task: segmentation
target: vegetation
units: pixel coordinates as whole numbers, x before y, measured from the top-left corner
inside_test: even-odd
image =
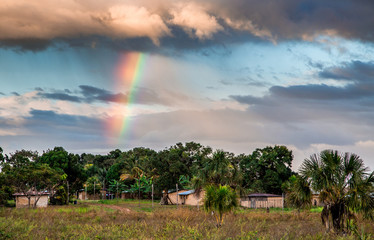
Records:
[[[362,213],[364,217],[373,219],[374,207],[373,186],[374,188],[374,173],[368,173],[368,168],[365,167],[363,162],[357,155],[348,153],[343,154],[336,151],[328,150],[324,150],[319,155],[315,154],[305,160],[300,170],[301,176],[306,179],[314,191],[318,192],[320,200],[324,202],[324,207],[321,215],[322,221],[325,225],[328,232],[330,229],[331,224],[336,233],[349,233],[351,229],[358,225],[355,224],[357,218],[353,213]],[[304,187],[297,189],[300,192],[311,191]]]
[[[23,150],[6,155],[0,147],[0,205],[7,206],[14,205],[12,193],[22,192],[30,199],[30,191],[40,192],[47,191],[52,194],[51,204],[67,204],[79,190],[86,189],[90,193],[99,193],[103,188],[117,196],[124,191],[133,197],[151,199],[152,185],[155,193],[162,199],[161,203],[167,203],[168,191],[175,189],[177,183],[179,189],[195,189],[198,194],[202,188],[206,191],[204,209],[215,216],[217,229],[226,229],[220,233],[208,227],[210,216],[194,209],[177,210],[172,206],[157,206],[156,208],[129,201],[123,202],[116,200],[108,204],[105,195],[100,195],[102,199],[100,203],[83,205],[85,210],[72,206],[71,208],[57,207],[48,209],[22,210],[17,211],[9,209],[0,209],[0,240],[15,233],[24,236],[17,231],[30,232],[19,224],[27,225],[30,229],[47,227],[31,219],[38,219],[38,216],[31,217],[33,213],[54,215],[53,209],[58,209],[59,213],[68,213],[73,215],[66,215],[65,224],[69,225],[71,221],[81,221],[83,225],[74,234],[60,235],[53,235],[47,230],[41,230],[40,235],[29,235],[38,238],[77,238],[78,234],[82,234],[81,239],[104,238],[100,232],[105,232],[115,238],[122,236],[129,238],[171,238],[188,239],[193,238],[220,239],[224,236],[240,239],[275,238],[270,233],[258,226],[272,224],[279,227],[274,219],[278,219],[279,223],[293,221],[301,226],[297,219],[304,221],[308,217],[316,220],[316,214],[320,214],[327,231],[332,227],[335,233],[368,237],[360,229],[358,223],[368,223],[361,217],[373,219],[374,215],[374,173],[369,173],[362,160],[355,154],[341,154],[336,151],[326,150],[305,160],[298,174],[291,172],[293,154],[284,145],[257,149],[250,155],[243,154],[237,155],[221,150],[215,150],[197,143],[192,142],[183,144],[180,143],[158,152],[145,148],[136,148],[123,152],[117,149],[105,155],[73,154],[58,146],[40,155],[36,152]],[[236,208],[238,196],[252,192],[280,193],[286,192],[288,207],[297,207],[299,214],[276,210],[280,215],[259,215],[255,212]],[[282,231],[292,235],[276,235],[280,238],[336,238],[331,235],[314,235],[322,231],[317,229],[312,233],[296,233],[287,228]],[[324,204],[323,209],[313,209],[303,213],[302,209],[310,208],[312,191],[319,193],[319,198]],[[156,217],[164,218],[163,223],[179,229],[179,233],[171,233],[156,221]],[[117,214],[109,214],[117,211],[128,214],[131,220],[125,220]],[[151,231],[156,235],[148,235],[148,225],[155,225],[156,230]],[[190,224],[191,219],[200,219],[201,226]],[[142,229],[142,233],[127,234],[131,229]],[[94,226],[102,230],[81,230],[89,226]],[[124,221],[114,226],[117,217]],[[98,223],[106,223],[100,227],[95,225],[96,218]],[[69,234],[75,231],[72,223]],[[54,226],[63,232],[62,225]],[[229,220],[222,225],[224,217]],[[176,217],[177,213],[187,215]],[[264,224],[255,222],[260,219]],[[240,230],[233,223],[240,225]],[[12,222],[11,226],[4,223]],[[118,206],[125,204],[129,207]],[[93,237],[94,232],[99,235]],[[125,234],[122,229],[127,229]],[[110,229],[115,232],[109,233]]]
[[[208,213],[211,212],[215,216],[216,222],[216,227],[221,227],[223,222],[223,218],[224,214],[231,211],[238,206],[238,202],[236,193],[227,185],[223,186],[219,185],[220,186],[210,185],[205,188],[204,208]]]
[[[312,203],[312,192],[310,188],[309,183],[306,179],[300,176],[293,175],[285,185],[287,184],[286,189],[286,201],[287,205],[293,207],[297,208],[300,212],[301,209],[308,209],[311,207]]]
[[[335,234],[326,234],[323,227],[320,223],[320,213],[304,211],[297,215],[294,211],[271,210],[269,214],[264,210],[255,210],[241,209],[225,215],[225,223],[220,228],[216,228],[210,215],[196,208],[155,205],[153,209],[150,200],[142,200],[139,207],[138,201],[130,200],[122,201],[116,200],[107,202],[116,204],[109,204],[92,201],[83,202],[77,205],[63,206],[53,206],[42,209],[20,209],[0,208],[0,239],[128,239],[213,239],[217,240],[224,239],[235,239],[239,240],[250,239],[343,239]],[[369,221],[359,218],[358,221],[361,226],[358,230],[358,234],[364,239],[372,239],[374,232],[374,225]],[[357,239],[352,234],[344,239]]]

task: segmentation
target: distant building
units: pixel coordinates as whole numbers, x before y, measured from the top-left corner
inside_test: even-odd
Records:
[[[36,207],[47,207],[48,205],[49,197],[49,193],[47,192],[28,192],[27,196],[23,193],[16,193],[12,195],[16,198],[16,206],[17,208],[21,208],[34,207],[36,201]],[[29,199],[28,197],[29,195],[30,197]],[[29,201],[30,198],[30,202]]]
[[[194,191],[196,190],[181,190],[177,192],[171,192],[168,194],[169,200],[169,204],[177,204],[182,205],[199,206],[203,204],[203,199],[205,195],[205,193],[206,192],[202,191],[198,194]]]
[[[312,198],[312,207],[323,207],[324,205],[324,203],[320,201],[319,196],[319,194],[315,193],[313,193]]]
[[[253,208],[282,208],[284,205],[284,198],[280,195],[271,194],[263,193],[254,193],[247,196],[241,198],[240,204],[242,207]]]

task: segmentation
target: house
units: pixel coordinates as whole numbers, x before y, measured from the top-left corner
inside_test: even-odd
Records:
[[[323,207],[324,205],[324,203],[320,201],[319,196],[319,194],[315,193],[313,193],[312,196],[312,207]]]
[[[200,191],[198,195],[194,190],[181,190],[177,192],[176,191],[172,192],[169,192],[168,196],[169,198],[168,203],[171,204],[187,205],[194,206],[199,206],[203,204],[203,200],[205,193],[204,191]]]
[[[16,207],[19,208],[36,207],[47,207],[48,205],[49,197],[49,193],[47,192],[41,192],[29,191],[31,192],[27,192],[27,194],[21,193],[17,193],[13,194],[16,200]],[[30,199],[30,203],[29,201]]]
[[[104,191],[97,192],[94,196],[94,194],[90,194],[86,192],[83,190],[81,190],[78,194],[78,199],[81,200],[99,200],[103,198],[104,195],[105,197],[106,192]]]
[[[240,205],[244,207],[251,208],[280,208],[284,207],[284,197],[281,195],[270,194],[264,193],[254,193],[241,198]]]

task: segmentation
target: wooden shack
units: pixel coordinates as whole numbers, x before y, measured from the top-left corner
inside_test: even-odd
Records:
[[[265,193],[254,193],[241,198],[240,205],[244,207],[251,208],[282,208],[284,205],[284,198],[280,195],[271,194]]]

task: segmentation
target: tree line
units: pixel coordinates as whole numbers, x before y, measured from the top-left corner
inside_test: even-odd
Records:
[[[374,219],[374,172],[370,172],[360,157],[352,153],[341,153],[331,150],[326,150],[305,159],[297,174],[291,171],[293,156],[292,151],[285,146],[269,146],[262,149],[258,148],[248,155],[242,154],[237,155],[223,150],[214,150],[210,147],[193,142],[179,143],[160,151],[140,147],[126,151],[114,150],[105,155],[81,154],[68,153],[63,147],[56,147],[39,154],[34,151],[22,150],[6,155],[0,147],[0,204],[4,204],[16,191],[25,194],[30,200],[32,192],[49,191],[51,204],[65,204],[79,191],[83,189],[90,193],[104,189],[115,193],[126,191],[136,197],[149,198],[152,185],[164,204],[167,204],[167,192],[176,188],[176,183],[182,189],[205,190],[204,208],[209,212],[213,211],[219,228],[223,221],[223,213],[229,211],[237,206],[237,197],[256,192],[261,192],[277,194],[286,193],[286,204],[299,209],[311,208],[312,193],[318,194],[320,201],[324,204],[320,219],[328,232],[331,228],[338,233],[347,233],[357,230],[357,212],[364,217]]]
[[[41,154],[35,151],[25,150],[19,150],[6,156],[0,147],[0,204],[11,198],[14,193],[19,192],[26,195],[31,192],[48,190],[51,194],[51,204],[65,204],[69,199],[73,199],[77,192],[83,189],[92,194],[101,190],[105,189],[115,193],[125,191],[137,197],[140,191],[140,197],[145,198],[150,197],[151,185],[154,184],[154,192],[161,197],[161,193],[176,188],[177,183],[181,189],[193,188],[198,190],[208,184],[225,185],[229,186],[241,195],[253,192],[262,192],[278,194],[282,194],[282,185],[294,174],[291,169],[293,157],[292,151],[283,146],[270,146],[255,150],[250,154],[242,154],[238,155],[222,150],[214,150],[210,147],[193,142],[179,143],[158,152],[149,148],[138,147],[127,151],[116,149],[105,155],[94,155],[89,153],[77,154],[69,153],[62,147],[56,147],[45,151]]]

